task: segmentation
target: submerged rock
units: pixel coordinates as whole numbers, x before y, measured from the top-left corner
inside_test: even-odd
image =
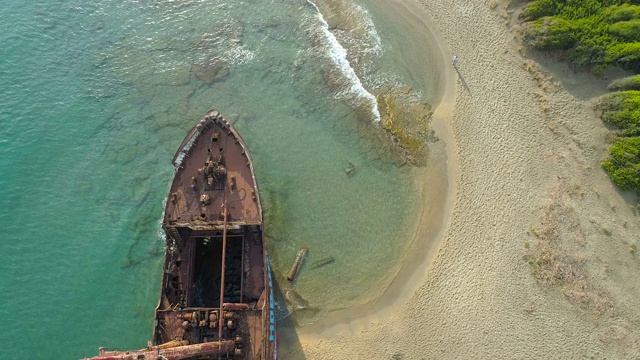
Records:
[[[388,91],[378,94],[377,98],[378,106],[382,117],[381,122],[382,128],[391,136],[394,143],[401,148],[407,161],[411,164],[417,166],[424,166],[426,163],[428,152],[427,142],[432,142],[436,139],[429,127],[432,112],[428,104],[420,101],[410,87],[403,87],[399,88],[394,88]]]
[[[195,64],[193,67],[193,73],[197,79],[209,84],[222,80],[228,76],[230,72],[230,67],[228,63],[220,58],[215,57],[210,59],[206,63],[202,64]]]

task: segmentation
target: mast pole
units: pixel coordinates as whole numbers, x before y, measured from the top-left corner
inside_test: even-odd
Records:
[[[226,202],[222,204],[223,210],[223,234],[222,257],[221,280],[220,296],[219,313],[219,322],[218,326],[219,330],[218,333],[219,337],[218,341],[222,341],[223,314],[224,289],[225,283],[226,252],[226,248],[227,222],[227,206]],[[220,353],[218,357],[220,359]]]

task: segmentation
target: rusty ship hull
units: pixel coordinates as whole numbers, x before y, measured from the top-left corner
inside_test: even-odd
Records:
[[[137,351],[110,351],[101,347],[99,356],[92,359],[275,359],[277,350],[271,273],[263,236],[263,219],[260,198],[251,158],[244,141],[231,124],[215,110],[210,110],[187,135],[174,157],[175,175],[167,198],[162,227],[167,237],[160,298],[156,311],[153,338],[148,348]]]

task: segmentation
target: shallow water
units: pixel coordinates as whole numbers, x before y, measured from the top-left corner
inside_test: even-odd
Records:
[[[394,273],[410,240],[409,233],[420,210],[409,168],[388,162],[371,139],[356,131],[363,126],[354,109],[372,109],[367,89],[382,81],[410,84],[409,76],[385,55],[395,39],[385,44],[386,24],[376,31],[376,15],[361,4],[360,13],[370,21],[371,42],[360,48],[337,36],[333,40],[315,6],[305,1],[162,1],[92,2],[46,0],[29,3],[10,1],[0,9],[2,95],[0,99],[0,221],[3,231],[0,259],[1,316],[10,323],[0,335],[0,358],[77,358],[95,354],[98,347],[141,348],[151,336],[153,313],[159,291],[163,239],[160,228],[164,197],[172,175],[171,157],[187,131],[209,108],[217,108],[240,130],[252,153],[265,208],[270,254],[277,281],[288,287],[284,278],[300,246],[309,246],[308,264],[331,256],[335,261],[318,268],[303,268],[294,289],[319,312],[300,321],[321,321],[325,312],[368,301]],[[345,68],[355,51],[371,51],[370,64]],[[364,126],[375,126],[376,112],[371,110]]]

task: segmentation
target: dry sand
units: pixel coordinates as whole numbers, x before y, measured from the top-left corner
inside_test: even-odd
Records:
[[[428,0],[420,2],[388,0],[389,6],[423,20],[435,35],[434,45],[442,52],[442,99],[435,112],[434,127],[446,144],[449,206],[443,215],[442,241],[430,245],[431,256],[408,262],[391,288],[370,315],[313,331],[303,329],[299,334],[302,348],[282,355],[288,359],[519,359],[640,358],[640,260],[635,252],[640,233],[637,200],[615,189],[598,164],[606,153],[607,131],[591,109],[588,99],[603,92],[602,81],[583,74],[576,75],[561,66],[544,61],[542,66],[524,56],[509,27],[506,6],[493,0]],[[455,52],[460,58],[456,72],[449,62]]]

